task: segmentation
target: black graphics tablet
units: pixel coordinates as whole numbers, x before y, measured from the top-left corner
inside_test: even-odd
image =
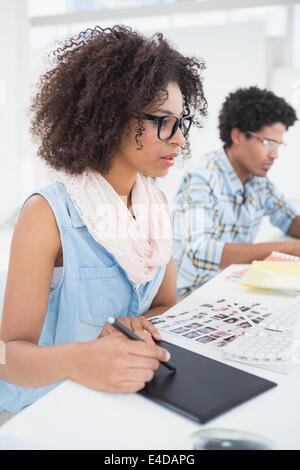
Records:
[[[152,381],[147,383],[144,389],[138,393],[168,407],[201,423],[205,423],[215,417],[256,396],[276,386],[277,384],[236,368],[185,349],[162,340],[159,345],[169,350],[171,354],[171,360],[176,366],[176,373],[172,372],[162,365],[157,370]]]

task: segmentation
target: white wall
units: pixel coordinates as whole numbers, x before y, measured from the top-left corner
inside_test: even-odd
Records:
[[[17,1],[5,2],[1,1],[0,6],[0,79],[2,82],[2,100],[0,106],[0,160],[1,164],[0,181],[0,196],[1,200],[5,200],[5,195],[9,187],[12,183],[14,174],[18,171],[17,157],[18,153],[17,130],[17,116],[16,112],[18,104],[18,68],[17,59],[18,39],[16,18],[17,14]],[[6,209],[1,203],[1,207],[0,218],[5,213]],[[13,199],[15,194],[13,193]]]
[[[182,167],[172,168],[167,177],[160,181],[160,186],[171,202],[174,196],[182,175],[189,165],[209,151],[213,150],[221,146],[218,134],[218,113],[222,103],[228,93],[242,86],[256,85],[262,87],[268,86],[293,104],[291,94],[292,90],[291,81],[291,73],[295,83],[294,71],[290,72],[287,78],[276,69],[272,71],[272,65],[280,63],[282,52],[278,47],[278,41],[271,41],[266,37],[265,26],[262,22],[206,26],[187,28],[174,28],[171,24],[165,30],[161,29],[168,38],[185,54],[198,56],[206,62],[207,68],[204,72],[204,88],[208,103],[208,118],[203,129],[191,131],[192,159]],[[55,40],[62,39],[94,24],[61,25],[54,27],[43,27],[34,28],[31,37],[31,86],[35,83],[39,75],[45,67],[45,52],[55,47]],[[298,198],[298,192],[297,173],[300,168],[300,161],[297,157],[299,123],[287,133],[286,139],[289,144],[270,173],[270,177],[289,198]],[[34,180],[36,185],[42,184],[45,180],[45,174],[42,163],[38,159],[34,159]],[[291,177],[291,161],[295,170]],[[154,32],[147,29],[146,34]],[[36,150],[32,146],[32,154]],[[283,155],[288,152],[288,156]]]
[[[5,220],[17,206],[20,200],[22,189],[20,185],[20,176],[23,166],[22,157],[24,153],[26,144],[26,132],[24,128],[25,103],[24,98],[26,94],[27,78],[25,61],[28,62],[26,54],[27,50],[28,18],[27,20],[26,0],[12,0],[8,1],[0,0],[0,80],[2,84],[2,89],[0,105],[0,201],[0,220]]]
[[[28,134],[29,120],[28,114],[29,98],[33,93],[33,85],[45,67],[43,57],[46,50],[55,48],[55,40],[63,38],[94,24],[71,24],[32,28],[30,51],[28,44],[27,30],[29,26],[26,11],[27,0],[0,0],[0,79],[6,83],[7,93],[6,103],[1,104],[4,89],[0,87],[0,197],[2,202],[0,206],[0,222],[4,219],[30,191],[44,182],[43,166],[35,156],[36,149],[31,142]],[[299,72],[279,69],[271,71],[271,65],[280,66],[281,52],[276,46],[270,51],[270,42],[263,23],[249,23],[203,26],[188,28],[175,28],[170,20],[164,32],[178,47],[185,54],[192,54],[204,59],[208,67],[204,74],[204,83],[208,104],[209,117],[203,130],[191,132],[193,157],[192,161],[221,145],[218,137],[217,118],[220,107],[227,93],[241,86],[257,85],[262,86],[271,85],[274,91],[291,101],[296,92],[293,86],[300,77]],[[299,197],[297,176],[300,168],[300,163],[298,147],[300,122],[287,133],[288,147],[283,151],[282,156],[270,173],[273,180],[288,197],[295,198]],[[161,186],[171,200],[174,195],[180,178],[187,165],[183,169],[173,168],[167,178],[161,182]],[[150,34],[149,27],[145,34]],[[132,23],[124,21],[127,25]]]
[[[300,169],[300,153],[299,149],[300,143],[300,70],[288,68],[278,68],[273,71],[271,86],[273,91],[287,100],[295,109],[297,113],[298,119],[294,126],[289,129],[284,138],[286,145],[280,151],[280,157],[270,172],[269,175],[272,180],[285,195],[291,199],[300,199],[299,181]]]
[[[266,80],[266,43],[263,23],[255,23],[220,25],[183,28],[174,28],[170,27],[162,31],[177,48],[184,54],[197,56],[205,61],[207,68],[204,73],[204,88],[208,103],[208,117],[204,129],[191,131],[191,139],[193,160],[198,159],[207,152],[215,149],[221,145],[218,137],[217,118],[220,106],[227,94],[231,91],[241,86],[248,86],[252,85],[265,86]],[[45,68],[42,58],[51,45],[54,49],[54,39],[66,37],[72,33],[69,25],[52,28],[36,28],[31,37],[34,48],[38,44],[39,50],[33,50],[31,56],[31,83],[35,82],[39,73]],[[181,177],[187,165],[182,168],[175,168],[171,170],[169,176],[160,182],[161,187],[171,202]],[[35,160],[35,178],[37,182],[46,180],[42,164]],[[153,31],[147,30],[146,34],[150,35]],[[80,32],[80,24],[76,31]],[[94,25],[83,25],[85,27]]]
[[[183,173],[196,160],[207,152],[218,148],[221,144],[218,135],[218,112],[227,93],[240,87],[254,85],[261,87],[267,87],[286,100],[295,108],[299,119],[288,131],[285,135],[285,141],[287,145],[280,150],[279,157],[268,175],[282,193],[291,200],[300,200],[299,186],[300,160],[299,146],[300,142],[300,70],[287,67],[270,67],[280,61],[283,47],[278,50],[278,41],[268,39],[265,35],[265,29],[263,23],[245,23],[247,24],[223,25],[173,30],[167,30],[166,34],[180,49],[183,53],[196,55],[205,59],[207,66],[204,76],[205,91],[208,102],[209,117],[203,130],[191,132],[192,152],[192,159],[182,168],[173,168],[165,179],[160,181],[160,187],[167,195],[171,204]]]
[[[249,23],[245,24],[236,24],[167,30],[166,35],[184,54],[193,55],[203,58],[208,68],[204,71],[204,89],[208,104],[208,118],[204,129],[191,131],[192,159],[181,169],[175,168],[171,170],[167,178],[160,181],[160,187],[172,201],[182,174],[188,166],[207,152],[218,149],[222,144],[219,139],[218,126],[218,114],[222,103],[229,92],[241,87],[253,85],[264,87],[266,83],[266,44],[264,32],[264,25],[260,23]]]

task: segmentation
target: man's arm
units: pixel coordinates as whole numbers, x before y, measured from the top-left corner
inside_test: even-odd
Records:
[[[300,216],[296,216],[292,222],[290,226],[288,231],[288,235],[292,236],[293,237],[300,238]]]
[[[219,268],[222,269],[232,264],[249,264],[256,260],[262,260],[274,251],[296,256],[300,256],[300,241],[288,241],[284,242],[272,242],[252,244],[226,243],[224,246],[220,263]],[[300,229],[299,224],[297,229]]]
[[[292,206],[288,201],[277,189],[274,184],[267,179],[266,184],[267,193],[265,201],[265,214],[269,214],[271,224],[278,228],[286,234],[300,239],[300,217]]]
[[[262,260],[272,253],[272,251],[277,251],[291,255],[300,256],[300,242],[289,241],[285,242],[272,242],[251,244],[227,243],[224,246],[220,263],[219,268],[223,269],[231,264],[248,264],[255,260]],[[266,207],[266,213],[270,213],[270,222],[287,233],[289,235],[295,237],[300,238],[300,216],[296,216],[294,211],[285,198],[280,194],[272,183],[267,180],[267,196],[265,201]]]

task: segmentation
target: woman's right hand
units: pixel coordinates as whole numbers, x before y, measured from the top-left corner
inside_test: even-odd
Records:
[[[142,315],[136,317],[132,316],[126,317],[121,317],[117,319],[122,323],[129,329],[142,339],[147,342],[154,343],[154,340],[160,341],[161,337],[159,332],[153,324],[149,321]],[[120,332],[112,325],[108,322],[106,322],[98,338],[102,338],[108,335],[115,334],[120,334]]]
[[[144,388],[145,384],[153,378],[154,372],[159,366],[159,361],[167,361],[171,357],[167,350],[156,345],[145,342],[131,340],[125,337],[121,334],[110,335],[85,343],[77,343],[78,347],[75,360],[72,359],[73,364],[70,378],[92,389],[120,393],[128,393],[135,392]]]

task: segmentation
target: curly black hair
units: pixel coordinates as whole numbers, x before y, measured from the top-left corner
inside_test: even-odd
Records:
[[[159,33],[147,38],[125,26],[117,25],[111,28],[96,27],[85,31],[61,44],[59,48],[52,53],[53,67],[41,77],[38,90],[31,107],[32,114],[31,131],[40,144],[38,154],[50,166],[58,170],[62,169],[72,174],[79,174],[86,169],[107,173],[110,169],[112,160],[119,146],[122,130],[133,119],[137,119],[135,140],[138,148],[142,148],[139,138],[144,131],[143,122],[138,116],[150,105],[162,102],[169,97],[166,88],[169,82],[176,82],[183,95],[184,114],[193,114],[195,126],[202,127],[202,120],[207,114],[207,104],[204,94],[201,74],[205,67],[204,62],[193,57],[185,57],[180,53]],[[184,158],[189,156],[190,148],[188,140],[183,150]]]
[[[241,88],[231,93],[227,96],[219,114],[219,124],[220,138],[228,149],[232,144],[231,135],[232,129],[236,128],[245,133],[248,139],[247,131],[257,132],[265,126],[270,126],[279,122],[285,125],[287,130],[297,119],[295,110],[282,98],[277,96],[272,92],[266,89],[260,89],[254,85],[248,88]]]

